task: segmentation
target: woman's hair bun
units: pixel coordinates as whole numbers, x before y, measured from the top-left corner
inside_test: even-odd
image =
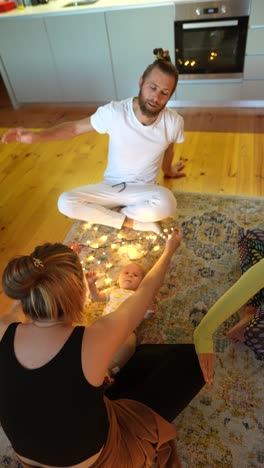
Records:
[[[37,259],[27,255],[13,258],[8,264],[5,269],[3,273],[2,282],[3,289],[6,295],[14,299],[21,300],[29,296],[31,288],[35,285],[36,281],[40,276],[43,269],[43,263]]]

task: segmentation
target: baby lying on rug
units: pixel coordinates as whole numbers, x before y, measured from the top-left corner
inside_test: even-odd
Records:
[[[104,313],[108,314],[116,310],[122,302],[132,295],[137,289],[145,275],[143,267],[136,263],[130,263],[121,268],[118,278],[118,287],[108,288],[102,291],[97,288],[96,283],[98,277],[95,271],[86,272],[86,280],[91,297],[94,301],[106,303]],[[113,375],[121,369],[135,352],[136,346],[136,334],[133,332],[128,338],[124,344],[115,355],[111,363],[110,370],[110,375]],[[145,315],[145,319],[155,311],[148,309]]]

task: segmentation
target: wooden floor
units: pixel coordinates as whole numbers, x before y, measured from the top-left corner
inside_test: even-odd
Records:
[[[0,275],[8,260],[15,255],[30,253],[34,246],[49,241],[62,241],[74,222],[57,212],[57,200],[60,193],[74,187],[99,181],[102,177],[106,163],[108,140],[106,136],[91,133],[66,142],[47,143],[28,146],[19,144],[5,145],[0,144],[0,251]],[[187,178],[176,180],[164,179],[160,173],[159,183],[173,190],[264,196],[264,109],[207,109],[181,108],[177,110],[185,119],[186,141],[175,149],[175,161],[181,158],[186,161]],[[1,134],[5,128],[16,126],[36,128],[47,127],[64,121],[82,118],[92,113],[94,109],[84,107],[54,106],[31,106],[13,110],[4,89],[0,87],[0,120]],[[5,313],[10,309],[11,303],[0,290],[0,313]]]

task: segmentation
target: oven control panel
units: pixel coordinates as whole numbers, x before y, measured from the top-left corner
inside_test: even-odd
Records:
[[[197,16],[201,16],[201,14],[210,16],[211,15],[218,15],[219,13],[226,14],[227,12],[227,6],[224,4],[223,4],[218,7],[206,7],[202,9],[200,8],[202,7],[198,7],[195,9]]]
[[[198,20],[215,19],[231,17],[249,16],[250,10],[250,0],[229,0],[215,1],[210,1],[198,2],[193,3],[175,4],[175,21],[189,21]]]

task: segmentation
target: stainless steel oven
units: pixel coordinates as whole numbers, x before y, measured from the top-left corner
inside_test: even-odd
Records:
[[[244,61],[249,17],[250,7],[250,0],[234,0],[212,1],[197,2],[180,4],[176,3],[175,8],[175,62],[180,74],[180,79],[203,79],[240,78],[243,74]]]

